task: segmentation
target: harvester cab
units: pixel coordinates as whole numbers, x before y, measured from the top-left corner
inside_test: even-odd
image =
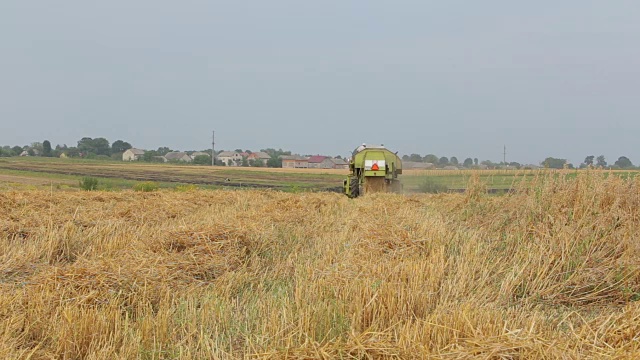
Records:
[[[402,192],[402,187],[398,179],[398,175],[402,173],[402,164],[400,159],[397,154],[390,151],[383,146],[368,146],[364,144],[354,150],[349,165],[350,174],[344,181],[344,193],[351,198],[370,193],[381,192]]]

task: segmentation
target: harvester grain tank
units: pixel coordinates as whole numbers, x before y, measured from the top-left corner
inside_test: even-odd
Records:
[[[400,158],[394,153],[382,146],[368,146],[365,143],[354,150],[349,164],[350,174],[344,182],[344,193],[351,198],[370,193],[381,192],[401,192],[402,187],[398,179],[398,175],[402,174],[402,163]]]

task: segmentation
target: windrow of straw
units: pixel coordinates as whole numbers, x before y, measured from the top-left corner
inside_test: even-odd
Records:
[[[640,354],[640,223],[640,182],[594,171],[570,179],[562,174],[540,175],[527,187],[501,197],[486,195],[482,182],[472,178],[467,194],[443,194],[406,197],[394,194],[374,194],[351,200],[337,194],[289,194],[271,191],[108,192],[22,191],[0,192],[0,358],[355,358],[633,358]]]

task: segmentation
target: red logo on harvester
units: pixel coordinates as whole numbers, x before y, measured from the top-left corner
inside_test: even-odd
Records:
[[[371,170],[376,171],[380,170],[379,169],[379,167],[377,163],[374,163],[371,168]]]

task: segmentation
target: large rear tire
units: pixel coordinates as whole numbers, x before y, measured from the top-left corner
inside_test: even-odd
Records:
[[[359,182],[357,177],[353,176],[349,176],[344,182],[344,193],[350,198],[354,198],[360,196]]]
[[[350,180],[351,198],[355,198],[359,196],[360,194],[359,182],[357,177],[352,177]]]

